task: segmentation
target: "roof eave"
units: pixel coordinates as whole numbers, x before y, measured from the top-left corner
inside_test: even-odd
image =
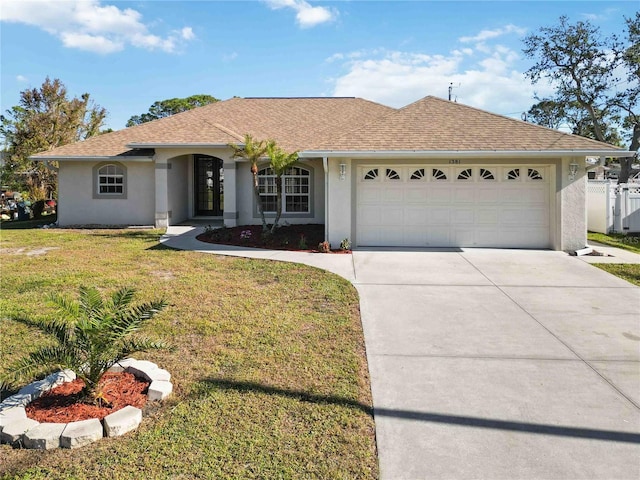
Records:
[[[342,158],[439,158],[446,157],[469,158],[547,158],[570,157],[613,157],[617,158],[634,156],[637,152],[620,150],[584,150],[579,150],[453,150],[327,150],[314,150],[302,151],[297,154],[301,158],[319,158],[323,157]]]

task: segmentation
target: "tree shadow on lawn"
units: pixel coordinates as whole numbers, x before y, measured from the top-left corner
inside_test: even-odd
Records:
[[[57,222],[57,214],[50,215],[44,216],[38,219],[24,220],[8,220],[0,222],[0,230],[13,230],[36,229],[40,229],[44,226]]]
[[[380,417],[391,417],[400,419],[478,428],[501,430],[555,436],[590,439],[638,444],[640,443],[640,434],[629,432],[540,424],[536,424],[476,417],[438,414],[434,413],[384,408],[374,408],[353,400],[341,397],[312,394],[302,391],[288,390],[252,382],[246,382],[211,378],[207,378],[201,382],[209,388],[219,390],[231,390],[239,392],[254,392],[282,396],[305,402],[320,404],[330,404],[357,409],[371,416]]]

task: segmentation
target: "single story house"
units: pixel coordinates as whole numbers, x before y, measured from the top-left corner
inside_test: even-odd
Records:
[[[90,224],[167,226],[195,219],[223,220],[227,226],[261,223],[253,195],[250,167],[246,161],[232,158],[231,144],[242,144],[245,133],[257,139],[273,139],[287,152],[299,151],[299,161],[285,173],[282,222],[325,224],[326,237],[334,246],[347,237],[355,248],[382,246],[421,247],[489,247],[577,249],[586,245],[585,182],[587,157],[621,157],[633,154],[612,146],[430,96],[399,109],[358,98],[233,98],[162,119],[91,138],[35,155],[34,160],[59,162],[59,225],[64,226]],[[275,215],[274,179],[266,158],[259,170],[259,179],[268,217]]]

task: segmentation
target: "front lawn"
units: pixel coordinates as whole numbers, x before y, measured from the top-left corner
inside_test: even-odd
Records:
[[[640,286],[640,264],[619,264],[599,263],[593,265],[612,274],[624,279],[633,284]]]
[[[105,439],[77,450],[31,451],[0,445],[0,478],[111,478],[124,479],[183,478],[374,478],[378,476],[370,392],[356,290],[347,281],[329,273],[302,265],[225,257],[172,250],[158,245],[159,231],[121,230],[3,230],[0,234],[0,261],[2,265],[2,288],[0,298],[0,372],[14,356],[25,354],[46,340],[9,318],[19,315],[34,316],[48,312],[44,298],[52,291],[75,296],[80,285],[94,285],[108,292],[127,285],[136,288],[139,302],[165,296],[171,305],[148,325],[149,333],[170,341],[176,349],[136,356],[149,359],[173,373],[174,395],[160,406],[150,406],[139,429],[120,438]]]
[[[588,232],[588,240],[600,243],[606,245],[631,251],[640,254],[640,236],[632,234],[625,235],[623,234],[605,234],[592,232]]]

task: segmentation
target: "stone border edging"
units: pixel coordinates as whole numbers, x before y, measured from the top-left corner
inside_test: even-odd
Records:
[[[22,388],[18,393],[7,398],[0,404],[0,443],[16,444],[31,449],[77,448],[96,441],[103,437],[114,437],[122,435],[137,428],[142,419],[142,410],[132,406],[127,406],[107,416],[103,420],[91,419],[68,423],[40,423],[27,417],[25,407],[44,393],[64,383],[75,380],[76,374],[70,370],[65,370],[50,375],[42,380],[34,382]],[[170,395],[173,389],[170,373],[149,361],[128,358],[119,362],[107,371],[112,372],[128,372],[140,379],[150,382],[147,395],[149,401],[162,401]]]

